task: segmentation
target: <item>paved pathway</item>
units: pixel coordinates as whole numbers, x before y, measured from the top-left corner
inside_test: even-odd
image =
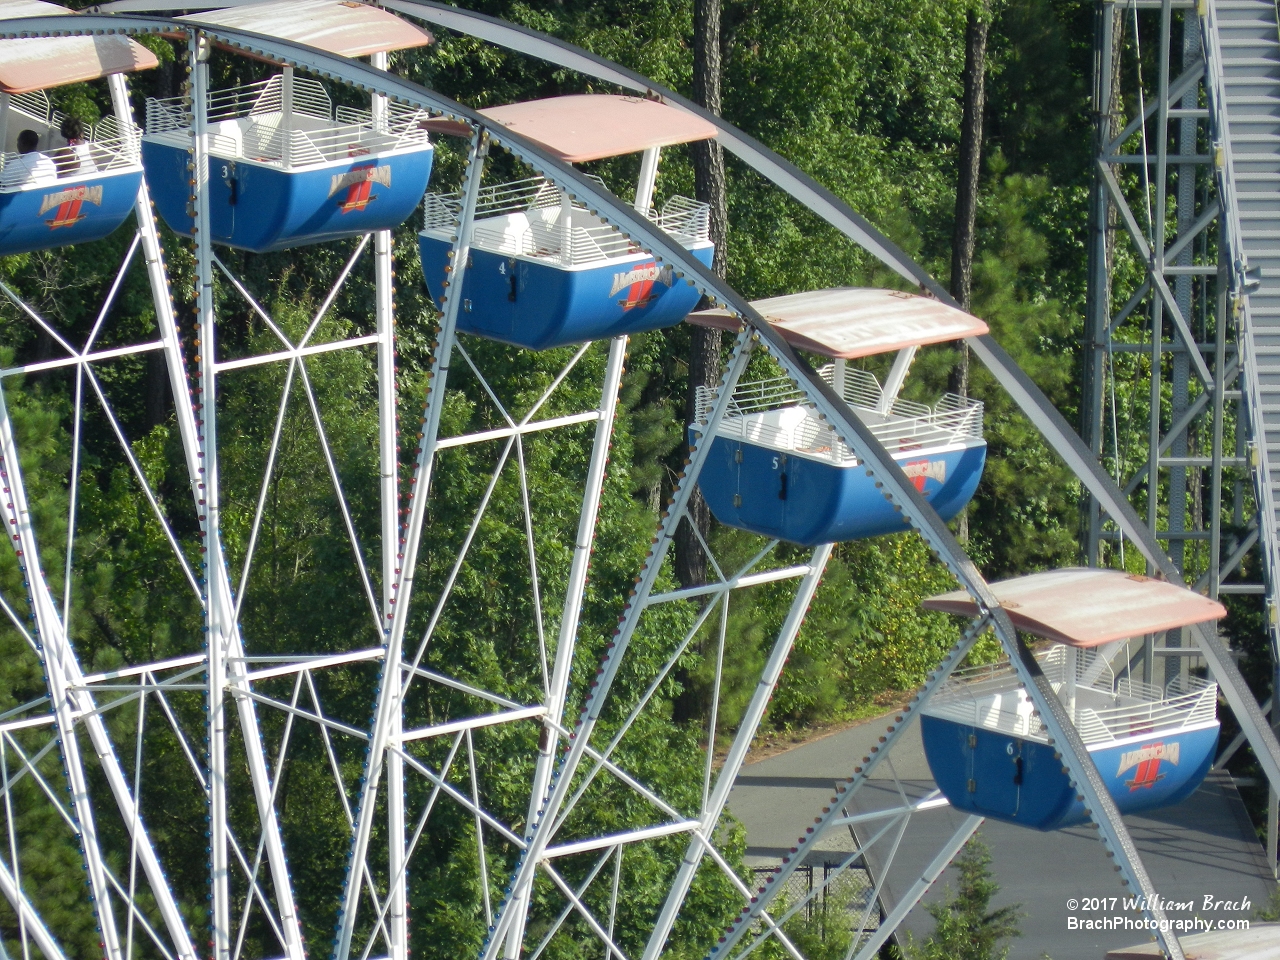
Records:
[[[1106,951],[1144,939],[1132,930],[1068,931],[1068,899],[1087,897],[1121,897],[1125,894],[1093,829],[1082,827],[1043,833],[988,820],[980,832],[992,852],[992,872],[1002,887],[993,904],[1022,903],[1021,938],[1013,942],[1008,960],[1100,960]],[[1250,900],[1254,908],[1265,903],[1273,886],[1261,849],[1233,783],[1227,775],[1214,775],[1180,806],[1125,819],[1159,893],[1170,901],[1195,901],[1197,911],[1170,911],[1174,917],[1249,918],[1253,911],[1203,910],[1204,896],[1219,901]],[[761,866],[775,865],[830,797],[835,779],[845,777],[884,731],[886,720],[880,718],[743,767],[728,803],[748,830],[748,862]],[[945,807],[914,815],[888,877],[889,908],[909,885],[963,818]],[[892,754],[894,769],[908,795],[921,796],[934,788],[914,723]],[[877,776],[856,798],[860,811],[884,806],[897,791],[886,764],[881,764]],[[854,849],[854,838],[848,832],[823,839],[805,860],[812,865],[838,861]],[[933,930],[933,919],[919,906],[906,925],[919,938]],[[957,883],[954,871],[948,870],[926,899],[937,899]],[[1102,914],[1074,913],[1080,917],[1123,915],[1109,910]],[[873,871],[882,865],[873,857]]]

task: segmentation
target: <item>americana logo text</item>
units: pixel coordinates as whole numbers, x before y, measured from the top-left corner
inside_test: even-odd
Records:
[[[671,266],[660,266],[654,261],[637,266],[627,271],[614,274],[610,297],[626,289],[627,295],[618,303],[625,311],[646,305],[657,297],[651,292],[655,283],[668,287],[672,287],[673,277],[673,270]]]
[[[339,208],[343,214],[353,211],[362,211],[376,198],[372,193],[372,188],[375,183],[387,188],[391,186],[392,175],[390,166],[367,165],[358,167],[340,174],[332,174],[329,196],[332,197],[345,188],[346,194],[339,203]]]
[[[81,212],[83,204],[87,202],[100,207],[103,199],[103,185],[80,185],[43,195],[38,216],[43,216],[52,209],[56,212],[47,222],[51,229],[73,226],[85,217]]]
[[[1116,777],[1119,777],[1131,769],[1135,770],[1133,778],[1124,781],[1130,792],[1145,788],[1150,788],[1165,777],[1160,771],[1161,761],[1167,761],[1176,767],[1180,758],[1180,741],[1174,741],[1169,743],[1160,742],[1143,746],[1138,749],[1122,753]]]
[[[902,467],[905,474],[913,483],[919,492],[923,492],[926,480],[931,479],[943,484],[946,479],[946,461],[917,460],[904,463]]]

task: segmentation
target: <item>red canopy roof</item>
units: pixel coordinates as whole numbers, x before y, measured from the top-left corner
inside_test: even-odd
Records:
[[[424,46],[432,42],[431,33],[378,7],[350,0],[279,0],[272,2],[225,8],[179,18],[192,23],[235,28],[300,43],[342,56],[357,57],[375,53]]]
[[[0,92],[18,94],[96,79],[112,74],[154,68],[159,61],[149,50],[124,35],[98,36],[0,39]],[[40,16],[74,15],[74,10],[40,0],[0,0],[0,20]]]
[[[989,586],[1018,630],[1060,643],[1081,647],[1095,647],[1114,640],[1136,637],[1221,618],[1227,613],[1221,604],[1184,587],[1121,571],[1090,568],[1067,568],[995,582]],[[926,609],[970,616],[976,616],[979,608],[965,591],[955,591],[926,599],[921,605]]]
[[[989,328],[982,320],[928,297],[898,291],[869,288],[832,288],[755,301],[751,305],[769,320],[788,343],[800,349],[839,359],[850,359],[894,351],[907,347],[955,340],[987,333]],[[692,313],[687,319],[694,324],[736,331],[740,322],[729,311],[716,309]]]
[[[591,94],[566,96],[511,104],[480,110],[481,114],[542,145],[564,162],[575,163],[638,152],[654,147],[660,147],[712,138],[717,132],[713,125],[682,109],[659,102],[631,96]]]
[[[11,19],[31,17],[65,15],[69,15],[75,12],[63,6],[43,0],[0,0],[0,19]]]

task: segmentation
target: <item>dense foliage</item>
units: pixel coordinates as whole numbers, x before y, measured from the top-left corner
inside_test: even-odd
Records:
[[[973,1],[735,0],[725,5],[725,116],[832,188],[940,276],[948,265],[964,27]],[[257,655],[354,649],[378,643],[313,424],[320,421],[341,474],[365,564],[377,571],[377,452],[373,370],[365,357],[335,352],[306,362],[317,413],[295,377],[289,410],[276,425],[285,368],[260,366],[225,377],[219,415],[226,497],[222,526],[234,582],[248,554],[259,496],[267,503],[241,617],[247,645]],[[1006,0],[994,10],[986,166],[980,211],[973,309],[1070,417],[1083,298],[1090,5],[1082,0]],[[903,535],[838,547],[765,721],[775,730],[852,717],[916,685],[955,639],[952,622],[918,612],[918,599],[953,585],[918,537]],[[422,664],[519,702],[535,700],[543,667],[523,554],[528,536],[538,543],[547,622],[553,625],[574,539],[584,464],[586,427],[529,441],[523,450],[536,521],[524,528],[519,486],[508,468],[493,485],[489,510]],[[85,532],[71,561],[69,630],[86,670],[160,659],[198,650],[199,606],[138,490],[89,384],[79,383],[87,420],[79,456],[78,519]],[[679,327],[635,337],[630,352],[581,634],[585,664],[604,646],[682,460],[687,331]],[[970,516],[970,549],[991,577],[1074,560],[1077,491],[1061,464],[981,370],[970,391],[986,403],[990,462]],[[729,163],[729,282],[750,298],[834,285],[903,283],[742,166]],[[681,90],[690,87],[691,4],[684,0],[487,0],[472,7],[566,38]],[[299,724],[277,794],[308,941],[325,943],[348,843],[345,813],[328,772],[332,761],[351,783],[360,775],[360,752],[332,754],[316,729]],[[72,441],[65,429],[78,399],[75,374],[50,373],[6,383],[53,593],[62,597]],[[103,389],[189,560],[196,563],[196,526],[162,364],[152,357],[98,366]],[[594,88],[578,76],[446,34],[431,49],[396,56],[392,69],[476,107]],[[473,821],[458,807],[434,817],[414,862],[412,917],[433,939],[413,946],[428,956],[456,956],[479,947],[484,917],[436,891],[480,891],[474,859],[454,854],[476,841]],[[98,244],[0,261],[0,278],[73,341],[83,341],[130,238],[127,229]],[[148,725],[143,793],[158,816],[149,825],[192,920],[204,923],[203,804],[176,740]],[[268,255],[219,254],[288,335],[304,330],[355,244],[340,243]],[[449,580],[472,513],[504,455],[493,447],[449,450],[436,473],[417,591],[430,598]],[[406,482],[437,318],[423,291],[411,223],[396,233],[403,478]],[[25,847],[22,865],[74,957],[95,955],[97,935],[79,897],[79,856],[70,834],[24,822],[23,832],[49,839]],[[733,607],[728,626],[720,731],[734,729],[790,598],[790,587],[760,585]],[[647,713],[626,767],[696,807],[705,716],[683,725],[661,711]],[[497,727],[484,732],[486,804],[519,827],[537,737],[529,728]],[[523,411],[549,385],[572,350],[530,355],[471,340],[466,346],[510,410]],[[695,613],[692,607],[648,620],[619,683],[622,704],[637,698]],[[641,938],[662,895],[670,861],[646,854],[626,861],[628,890],[639,891],[619,914],[619,939]],[[103,348],[151,337],[155,319],[144,272],[134,265],[98,341]],[[243,298],[219,283],[220,348],[229,357],[274,350],[278,342]],[[0,710],[40,695],[39,665],[7,624],[0,631]],[[480,380],[459,366],[445,410],[447,433],[504,424]],[[317,343],[371,329],[369,271],[355,271],[317,329]],[[0,306],[4,366],[56,356],[54,339],[5,301]],[[374,672],[358,670],[316,681],[326,712],[365,726]],[[672,949],[701,956],[697,932],[721,923],[730,898],[706,877],[695,887]],[[605,359],[600,346],[589,351],[545,410],[547,415],[591,405]],[[957,357],[952,349],[932,348],[920,360],[911,396],[937,397]],[[181,315],[190,316],[193,267],[189,244],[166,233],[167,258]],[[701,696],[714,677],[709,627],[687,651],[680,677]],[[162,68],[134,83],[135,98],[175,95],[182,70],[161,40]],[[91,121],[108,107],[103,90],[80,85],[55,92],[56,106]],[[455,716],[461,698],[435,688],[407,706],[413,723]],[[217,55],[215,87],[264,77],[265,65]],[[692,193],[692,165],[670,150],[658,194]],[[590,810],[602,830],[623,829],[639,815],[602,794]],[[728,566],[758,549],[745,535],[718,529],[712,545]],[[462,169],[456,144],[439,144],[436,180],[452,185]],[[0,581],[6,597],[24,596],[13,556],[0,554]],[[612,186],[634,176],[634,160],[591,165]],[[111,715],[119,743],[132,743],[139,719],[123,709]],[[198,730],[200,700],[174,695],[174,712]],[[283,438],[268,484],[258,487],[274,430]],[[443,742],[429,762],[469,773]],[[267,743],[280,743],[283,715],[268,715]],[[421,637],[432,610],[423,604],[408,633]],[[232,794],[247,795],[247,773],[235,765]],[[656,694],[667,705],[683,691],[669,679]],[[728,855],[740,855],[743,840],[726,825]],[[47,778],[62,777],[52,755],[39,762]],[[571,712],[590,678],[575,674]],[[562,937],[548,955],[579,955]],[[0,920],[11,942],[17,924],[0,908]],[[487,877],[496,897],[506,863]],[[263,687],[287,702],[288,682]],[[264,927],[248,956],[272,941]],[[236,824],[252,834],[246,803]]]

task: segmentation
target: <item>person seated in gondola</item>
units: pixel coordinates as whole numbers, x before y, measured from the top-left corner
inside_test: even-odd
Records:
[[[19,185],[43,183],[57,180],[58,174],[57,166],[51,158],[38,150],[39,136],[35,130],[23,129],[16,140],[19,156],[17,161],[22,172]]]
[[[160,60],[147,48],[120,34],[41,37],[23,36],[0,40],[0,100],[9,104],[0,114],[0,126],[6,126],[0,181],[0,257],[87,243],[106,237],[133,215],[143,176],[131,120],[122,98],[119,102],[120,112],[105,123],[100,140],[85,135],[89,124],[61,127],[70,144],[58,132],[65,115],[53,108],[57,90],[156,67]],[[36,2],[22,4],[0,3],[0,21],[40,13],[68,12],[55,4]],[[82,165],[87,157],[93,166]]]
[[[72,177],[97,173],[97,168],[92,156],[84,124],[81,120],[75,117],[67,117],[62,121],[60,132],[67,141],[67,146],[58,150],[56,154],[56,164],[59,177]]]

